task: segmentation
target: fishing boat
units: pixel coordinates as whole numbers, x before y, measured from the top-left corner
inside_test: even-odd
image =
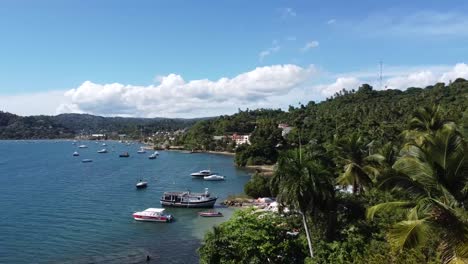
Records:
[[[173,216],[165,213],[165,209],[161,208],[149,208],[143,211],[133,213],[133,218],[138,221],[162,222],[170,222],[173,220]]]
[[[148,184],[146,183],[148,182],[140,180],[136,185],[137,190],[138,189],[141,189],[146,188]]]
[[[193,193],[189,191],[183,192],[164,192],[163,196],[162,196],[160,201],[162,206],[176,207],[191,208],[213,208],[217,198],[210,195],[206,187],[204,193]]]
[[[215,211],[207,211],[203,212],[198,212],[199,216],[204,217],[223,217],[223,214],[221,212]]]
[[[157,157],[157,155],[155,151],[154,153],[147,157],[150,159],[156,159]]]
[[[76,150],[73,154],[73,156],[79,156],[79,154]]]
[[[225,177],[220,175],[216,175],[215,174],[208,176],[204,176],[204,178],[203,176],[204,180],[209,181],[221,181],[225,180]]]
[[[108,152],[107,149],[103,148],[105,149],[102,149],[96,152],[99,153],[107,153]]]
[[[129,157],[130,156],[128,152],[125,152],[121,154],[120,153],[119,157]]]
[[[84,159],[83,158],[82,163],[89,163],[93,161],[92,159]]]
[[[213,175],[213,173],[209,170],[200,170],[202,171],[191,173],[190,175],[193,177],[203,177]]]

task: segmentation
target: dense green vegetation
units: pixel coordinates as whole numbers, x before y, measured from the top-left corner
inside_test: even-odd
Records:
[[[143,135],[150,135],[156,131],[173,131],[186,128],[192,125],[201,119],[178,119],[156,118],[136,118],[106,117],[96,116],[85,114],[63,114],[55,116],[35,116],[23,117],[8,113],[0,112],[0,139],[42,139],[65,138],[71,138],[77,135],[85,135],[95,133],[99,133],[106,134],[110,137],[117,138],[117,134],[126,134],[130,138],[139,138]]]
[[[284,122],[285,115],[294,122],[295,130],[289,134],[281,148],[277,148],[277,168],[273,177],[268,180],[255,176],[245,189],[251,194],[263,193],[267,187],[284,209],[290,209],[280,217],[272,212],[270,217],[275,217],[274,227],[286,227],[281,231],[259,223],[253,228],[245,228],[239,223],[247,217],[260,222],[264,218],[249,212],[238,215],[206,235],[204,243],[199,252],[202,263],[228,263],[232,260],[239,260],[243,263],[468,263],[468,214],[466,210],[468,194],[468,83],[460,78],[448,86],[440,84],[423,89],[411,88],[406,91],[373,91],[370,86],[364,85],[356,92],[342,91],[326,102],[293,108],[287,113],[276,113],[273,118],[277,122]],[[269,237],[275,237],[274,255],[266,255],[260,250],[269,246]],[[281,235],[299,228],[299,235],[293,238]],[[301,258],[281,258],[288,255],[289,250],[296,252]],[[223,242],[226,247],[217,247],[215,253],[207,248]],[[236,153],[242,155],[247,152],[248,146]],[[256,243],[257,250],[251,250],[251,243]]]
[[[178,145],[189,145],[191,149],[214,150],[232,150],[233,146],[229,141],[220,142],[213,140],[213,136],[231,135],[233,133],[247,134],[254,133],[255,127],[259,128],[265,120],[278,124],[283,122],[295,128],[288,134],[281,148],[288,148],[314,141],[321,145],[335,141],[335,135],[349,135],[357,132],[361,140],[366,140],[376,148],[384,142],[396,142],[415,109],[434,104],[440,105],[444,115],[449,120],[456,121],[461,119],[462,113],[467,106],[468,82],[463,79],[457,79],[449,85],[440,83],[424,88],[409,88],[405,91],[393,90],[374,91],[371,86],[364,84],[357,91],[344,89],[325,101],[320,103],[310,102],[306,105],[301,105],[297,107],[290,106],[287,112],[276,109],[239,110],[237,114],[201,121],[189,129],[188,133],[179,139]],[[263,144],[265,140],[272,140],[265,136],[265,138],[252,143],[251,147],[244,147],[236,150],[237,157],[236,161],[239,166],[267,163],[275,163],[278,149],[271,145],[266,149]]]

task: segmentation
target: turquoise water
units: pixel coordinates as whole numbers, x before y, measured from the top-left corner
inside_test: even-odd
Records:
[[[0,141],[0,263],[145,263],[146,254],[152,257],[151,263],[198,263],[196,250],[205,231],[224,220],[232,213],[231,209],[217,208],[227,216],[223,218],[201,218],[196,214],[203,209],[167,208],[168,212],[175,216],[175,221],[169,224],[137,222],[132,219],[131,214],[149,207],[160,207],[159,199],[164,191],[183,191],[189,189],[195,192],[202,192],[206,186],[213,195],[218,195],[218,203],[229,195],[242,192],[243,186],[250,178],[247,172],[234,168],[232,157],[212,154],[185,154],[180,152],[160,151],[160,156],[155,160],[148,160],[149,153],[137,155],[138,145],[127,146],[117,142],[106,142],[109,153],[105,154],[96,153],[104,146],[90,142],[80,142],[87,145],[88,149],[79,149],[69,141]],[[189,173],[208,168],[228,177],[225,182],[211,182],[190,178]],[[148,188],[144,190],[135,190],[135,183],[141,178],[148,181]],[[119,158],[118,154],[124,151],[130,152],[131,158]],[[93,159],[93,163],[80,163],[85,158]],[[73,151],[79,151],[80,157],[72,157]]]

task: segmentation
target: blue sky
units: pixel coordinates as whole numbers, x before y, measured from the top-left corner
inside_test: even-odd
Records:
[[[342,88],[356,88],[362,81],[376,85],[379,59],[384,61],[384,83],[387,88],[405,89],[405,85],[424,86],[431,82],[447,80],[456,76],[467,77],[468,31],[468,1],[106,1],[42,1],[2,0],[0,6],[0,110],[23,114],[53,114],[61,112],[84,112],[103,115],[188,117],[232,113],[240,107],[284,107],[302,100],[320,100]],[[283,77],[271,84],[272,75]],[[228,78],[229,84],[219,82],[219,78]],[[210,106],[193,109],[201,104]]]

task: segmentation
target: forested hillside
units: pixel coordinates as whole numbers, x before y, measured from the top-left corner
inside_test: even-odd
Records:
[[[192,125],[200,119],[180,119],[158,118],[136,118],[106,117],[96,116],[85,114],[63,114],[56,116],[34,116],[24,117],[16,115],[10,113],[0,112],[0,139],[43,139],[70,138],[81,134],[102,133],[110,135],[111,133],[126,134],[131,138],[139,138],[141,134],[146,135],[150,135],[156,131],[162,130],[165,131],[173,131],[186,128]]]
[[[424,88],[409,88],[405,91],[395,90],[387,90],[377,91],[367,84],[362,85],[357,91],[344,89],[325,101],[318,103],[312,102],[296,107],[290,106],[287,112],[279,110],[263,109],[241,111],[231,116],[222,116],[216,119],[200,121],[191,128],[180,143],[195,148],[211,150],[219,150],[230,146],[229,144],[212,141],[213,135],[226,135],[234,132],[243,133],[252,133],[256,127],[262,126],[262,120],[270,120],[277,124],[286,123],[294,128],[283,143],[290,147],[300,143],[305,144],[312,140],[321,143],[333,140],[334,136],[346,135],[358,131],[365,139],[377,140],[371,144],[377,145],[387,140],[396,141],[415,110],[421,107],[436,104],[440,105],[444,116],[449,120],[457,122],[468,105],[468,82],[463,79],[458,79],[449,85],[440,83]],[[273,163],[277,161],[268,157],[270,150],[265,153],[259,153],[257,143],[254,139],[251,146],[238,149],[238,165],[263,163],[266,159]],[[274,128],[269,127],[270,132],[274,134]]]

